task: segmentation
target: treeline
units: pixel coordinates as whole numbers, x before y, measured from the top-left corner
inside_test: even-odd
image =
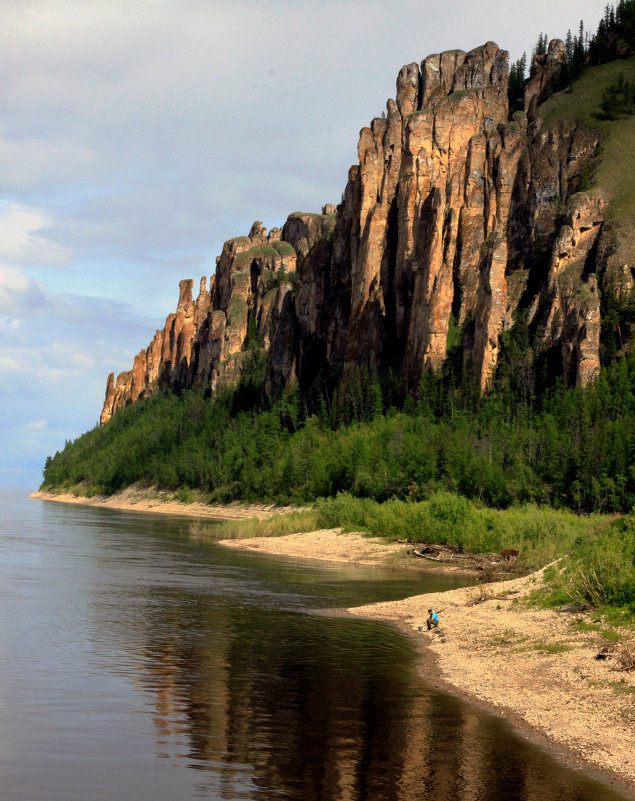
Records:
[[[526,366],[518,343],[508,343],[509,371],[501,370],[495,392],[483,396],[451,376],[425,375],[416,398],[401,396],[394,378],[354,370],[340,379],[336,390],[314,403],[294,389],[274,402],[263,399],[261,369],[212,401],[194,391],[156,396],[118,412],[107,425],[84,434],[46,462],[43,488],[58,488],[83,485],[87,492],[113,493],[137,481],[172,490],[180,488],[201,490],[212,503],[238,500],[302,503],[343,492],[381,502],[391,499],[420,501],[446,490],[500,509],[524,501],[581,511],[630,511],[635,499],[635,460],[633,433],[635,358],[632,354],[608,368],[586,388],[566,388],[558,383],[535,398],[529,361]]]
[[[556,92],[563,89],[579,78],[587,67],[596,66],[630,56],[635,52],[635,0],[621,0],[615,5],[606,5],[603,17],[599,22],[595,33],[591,34],[585,30],[584,22],[580,20],[578,33],[573,36],[569,29],[564,39],[566,55]],[[516,111],[522,104],[527,58],[524,52],[522,57],[510,65],[508,92],[510,111]],[[549,39],[548,34],[540,32],[532,56],[547,54]],[[615,117],[605,117],[610,120]]]

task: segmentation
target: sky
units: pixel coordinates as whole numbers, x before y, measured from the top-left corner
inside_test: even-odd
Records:
[[[179,279],[212,274],[224,240],[246,233],[257,218],[269,228],[282,225],[291,211],[318,211],[326,202],[339,203],[349,166],[355,162],[359,130],[384,109],[402,65],[451,48],[471,49],[491,39],[510,52],[512,61],[531,51],[540,32],[562,38],[582,20],[594,31],[607,0],[473,0],[403,0],[399,3],[354,0],[227,2],[207,0],[0,0],[0,486],[37,489],[46,457],[98,423],[108,373],[125,371],[177,304]]]

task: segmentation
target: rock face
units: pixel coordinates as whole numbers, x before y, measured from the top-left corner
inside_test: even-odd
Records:
[[[177,308],[128,372],[109,376],[101,422],[105,424],[116,410],[158,391],[195,386],[214,392],[237,381],[260,357],[265,359],[265,392],[274,394],[294,382],[309,388],[324,371],[393,368],[414,394],[425,369],[440,370],[447,355],[449,330],[463,335],[463,364],[480,390],[486,390],[496,370],[501,334],[515,324],[520,308],[536,335],[536,351],[569,383],[585,384],[599,372],[600,303],[597,279],[631,282],[629,267],[616,262],[615,249],[603,229],[606,201],[599,193],[575,194],[582,172],[597,149],[598,136],[565,120],[546,126],[536,113],[538,103],[559,81],[564,44],[555,39],[546,55],[535,58],[525,92],[525,110],[507,119],[508,54],[491,42],[470,52],[449,51],[403,67],[397,79],[396,100],[388,100],[385,114],[360,131],[357,165],[351,167],[341,204],[324,206],[321,214],[295,213],[269,233],[258,220],[247,235],[226,241],[209,286],[203,277],[197,299],[193,301],[191,280],[181,282]]]
[[[192,297],[193,280],[180,281],[180,294],[176,312],[168,316],[163,330],[157,331],[151,344],[135,357],[132,370],[120,374],[115,381],[113,373],[109,376],[106,397],[100,420],[101,424],[107,422],[115,411],[155,392],[192,386],[207,388],[213,393],[220,387],[237,383],[245,369],[253,365],[255,353],[262,350],[277,357],[271,367],[270,387],[274,391],[295,379],[295,318],[289,319],[289,311],[293,309],[292,284],[296,269],[297,255],[295,248],[282,238],[285,232],[275,228],[268,234],[260,221],[255,221],[248,236],[234,238],[225,243],[208,291],[206,277],[201,278],[197,300]],[[310,248],[334,227],[334,212],[321,215],[291,215],[287,223],[298,247]]]
[[[562,73],[566,63],[566,48],[564,42],[556,39],[551,41],[546,54],[534,56],[530,71],[530,76],[524,88],[524,109],[530,118],[534,116],[538,105],[547,94],[557,91]]]

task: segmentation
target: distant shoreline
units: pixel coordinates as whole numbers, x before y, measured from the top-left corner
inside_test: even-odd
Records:
[[[199,502],[185,503],[152,489],[145,490],[132,487],[110,496],[95,495],[91,497],[67,493],[54,493],[39,490],[30,494],[29,498],[47,501],[120,510],[165,515],[177,515],[201,519],[228,520],[245,520],[256,519],[265,520],[277,514],[283,514],[295,511],[294,507],[278,507],[274,505],[256,504],[210,505]]]

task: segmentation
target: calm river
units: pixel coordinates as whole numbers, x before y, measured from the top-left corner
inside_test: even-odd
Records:
[[[412,644],[395,629],[370,622],[316,616],[314,610],[395,598],[457,584],[457,579],[433,579],[382,570],[299,562],[197,544],[188,537],[193,521],[131,514],[29,500],[20,494],[0,492],[0,798],[4,801],[178,801],[193,799],[408,801],[416,799],[488,801],[526,800],[613,801],[621,796],[562,765],[511,731],[501,720],[425,685],[417,675]]]

